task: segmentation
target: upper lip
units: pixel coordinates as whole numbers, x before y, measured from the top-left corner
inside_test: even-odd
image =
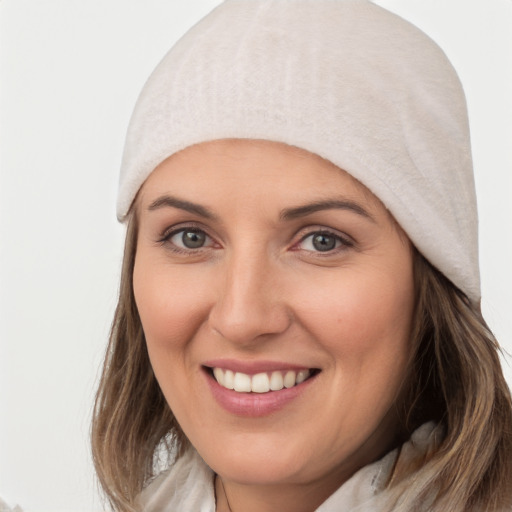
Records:
[[[252,375],[265,372],[270,372],[284,370],[290,370],[297,371],[311,369],[314,367],[306,365],[278,361],[262,360],[257,360],[249,361],[229,359],[217,359],[203,362],[203,366],[209,368],[219,368],[236,372]]]

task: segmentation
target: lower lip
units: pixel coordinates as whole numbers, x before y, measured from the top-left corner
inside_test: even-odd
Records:
[[[284,388],[279,391],[270,391],[266,393],[240,393],[220,386],[216,380],[209,374],[205,373],[207,381],[213,396],[219,405],[231,414],[248,417],[259,417],[266,416],[279,411],[284,408],[296,399],[309,387],[316,376],[314,376],[299,384],[291,388]]]

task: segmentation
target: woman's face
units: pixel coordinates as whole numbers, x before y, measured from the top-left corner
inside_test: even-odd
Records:
[[[136,300],[154,372],[165,396],[182,429],[204,459],[227,482],[256,485],[319,483],[332,490],[361,466],[381,456],[388,449],[396,433],[393,406],[407,367],[414,296],[411,246],[382,204],[356,180],[330,163],[305,151],[272,142],[232,140],[207,143],[189,148],[167,159],[152,173],[142,188],[137,204],[140,226],[133,280]]]

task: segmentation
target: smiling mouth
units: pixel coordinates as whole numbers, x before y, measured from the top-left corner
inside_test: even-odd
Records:
[[[240,372],[234,372],[231,370],[218,367],[206,368],[208,372],[216,381],[221,387],[240,393],[257,393],[262,394],[292,388],[301,384],[314,376],[321,371],[317,369],[287,370],[257,373],[258,374],[251,375]]]

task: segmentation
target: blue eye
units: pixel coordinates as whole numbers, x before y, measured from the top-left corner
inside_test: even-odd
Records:
[[[210,246],[212,242],[211,238],[203,231],[196,229],[192,229],[182,229],[176,232],[172,233],[168,240],[175,246],[181,249],[187,249],[192,250]]]
[[[315,232],[301,239],[300,245],[301,249],[316,252],[328,252],[339,248],[342,244],[349,245],[341,237],[329,232]]]

